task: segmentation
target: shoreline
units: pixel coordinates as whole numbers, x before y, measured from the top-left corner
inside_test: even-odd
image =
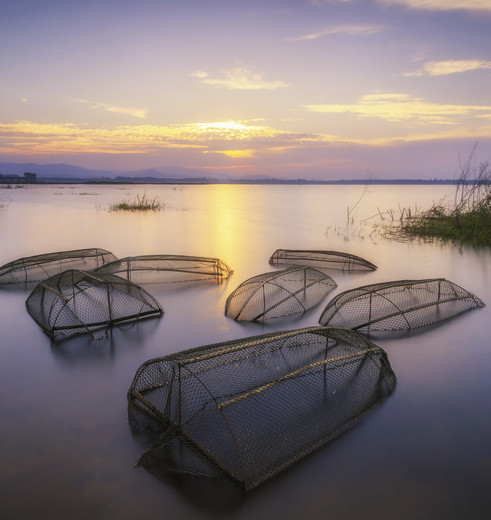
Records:
[[[462,180],[442,179],[431,180],[421,179],[400,179],[386,180],[376,179],[364,180],[360,179],[350,180],[309,180],[305,179],[291,180],[266,180],[268,181],[242,179],[238,180],[196,179],[167,179],[163,180],[154,178],[140,179],[132,179],[134,178],[112,180],[73,178],[47,178],[34,181],[24,181],[23,179],[13,180],[4,180],[0,179],[0,185],[38,185],[61,184],[77,184],[132,185],[147,185],[151,184],[162,185],[170,184],[171,185],[453,185],[462,184]],[[471,184],[474,182],[469,180],[466,184]]]

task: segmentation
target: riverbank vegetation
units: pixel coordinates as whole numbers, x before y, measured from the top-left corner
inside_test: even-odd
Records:
[[[131,202],[128,201],[124,201],[110,205],[109,211],[160,211],[164,206],[156,197],[152,199],[147,197],[146,192],[141,196],[137,193],[135,200]]]
[[[407,238],[416,237],[433,240],[438,239],[477,246],[491,246],[491,166],[489,161],[473,166],[471,161],[472,155],[462,168],[457,184],[453,202],[442,200],[426,210],[413,212],[407,208],[402,208],[400,216],[397,220],[392,217],[392,222],[390,226],[386,226],[386,234],[396,237]],[[386,211],[385,215],[380,214],[383,221],[392,213]]]

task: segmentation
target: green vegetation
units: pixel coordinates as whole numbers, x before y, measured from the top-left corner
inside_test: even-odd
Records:
[[[137,193],[136,198],[133,202],[123,201],[119,203],[111,204],[109,211],[160,211],[164,206],[157,198],[149,199],[145,193],[141,196]]]
[[[482,163],[476,167],[471,167],[471,157],[462,170],[459,178],[453,203],[441,201],[425,211],[417,211],[413,216],[410,210],[402,210],[398,224],[390,229],[390,235],[400,235],[404,237],[419,237],[427,239],[438,239],[477,246],[491,246],[491,168],[489,162]]]

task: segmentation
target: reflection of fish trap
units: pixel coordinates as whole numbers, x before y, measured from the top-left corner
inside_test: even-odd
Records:
[[[228,278],[234,271],[218,258],[199,257],[178,255],[145,255],[118,259],[97,269],[97,273],[108,273],[115,274],[138,284],[197,281],[214,279],[218,281]]]
[[[353,329],[366,333],[378,331],[386,331],[407,330],[435,324],[476,307],[484,307],[483,302],[474,295],[461,287],[447,280],[441,279],[409,280],[386,282],[363,286],[338,294],[328,303],[319,320],[319,324]]]
[[[260,321],[303,313],[321,301],[330,291],[336,287],[336,283],[326,274],[315,269],[303,266],[296,266],[284,270],[265,273],[251,278],[245,281],[232,292],[227,299],[224,314],[238,321]]]
[[[141,319],[161,315],[163,311],[159,303],[149,294],[140,287],[128,281],[116,276],[107,274],[94,274],[76,270],[68,270],[39,283],[29,296],[26,302],[28,312],[47,334],[52,337],[69,336],[84,333],[89,333],[115,325],[127,323]]]
[[[273,333],[196,348],[148,361],[139,367],[128,393],[130,423],[137,431],[152,430],[163,433],[139,461],[149,470],[164,469],[171,473],[229,479],[245,490],[251,489],[340,434],[392,393],[395,387],[395,377],[384,351],[356,332],[342,329],[315,327],[299,330]]]
[[[8,263],[0,267],[0,284],[16,284],[23,283],[38,282],[46,279],[65,270],[72,269],[92,270],[116,259],[113,254],[103,249],[90,248],[85,249],[57,252],[37,255],[18,259]]]
[[[315,267],[321,269],[338,270],[350,272],[355,271],[369,271],[377,269],[375,265],[361,257],[347,253],[334,251],[312,250],[296,250],[278,249],[271,256],[269,262],[273,265],[305,265]]]

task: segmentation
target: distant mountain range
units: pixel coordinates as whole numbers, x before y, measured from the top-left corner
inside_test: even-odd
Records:
[[[48,178],[79,179],[114,179],[118,177],[131,178],[152,178],[164,180],[173,179],[203,178],[203,171],[196,169],[191,169],[179,167],[167,167],[129,171],[94,170],[80,167],[68,164],[50,164],[22,163],[0,162],[0,174],[9,175],[22,175],[26,172],[36,173],[39,178],[44,179]]]
[[[246,175],[239,179],[209,176],[205,176],[201,170],[174,166],[126,171],[94,170],[67,164],[47,164],[0,162],[0,175],[7,176],[13,175],[23,177],[26,172],[35,173],[38,181],[47,182],[83,183],[89,182],[125,183],[253,183],[276,184],[409,184],[452,184],[456,182],[448,179],[439,180],[435,179],[404,179],[380,180],[376,179],[324,180],[294,179],[282,179],[264,175]],[[4,183],[9,181],[4,179]]]
[[[234,179],[220,178],[204,175],[202,170],[172,166],[168,166],[150,169],[145,169],[126,171],[94,170],[63,163],[58,164],[17,163],[7,162],[0,162],[0,174],[7,175],[16,175],[23,176],[25,172],[37,173],[37,180],[48,182],[52,181],[77,182],[95,181],[104,182],[200,182],[230,182]],[[247,175],[244,180],[252,182],[274,182],[278,179],[264,175]]]

